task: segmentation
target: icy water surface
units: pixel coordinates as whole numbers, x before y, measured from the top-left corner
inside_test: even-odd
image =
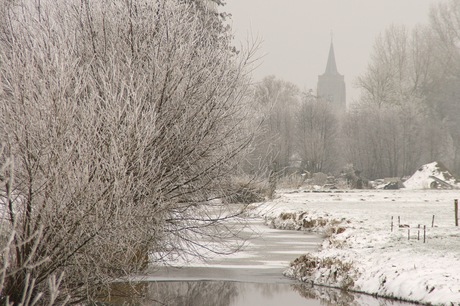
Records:
[[[320,247],[321,240],[319,236],[299,231],[286,231],[271,229],[262,224],[261,220],[253,222],[251,228],[247,230],[251,237],[243,251],[229,256],[214,258],[205,264],[197,262],[184,267],[161,269],[144,278],[142,283],[137,284],[136,290],[142,294],[143,298],[133,298],[131,293],[124,291],[124,286],[120,284],[118,294],[125,297],[112,298],[110,305],[122,305],[126,303],[137,305],[199,306],[269,306],[273,305],[290,306],[342,305],[391,306],[413,305],[409,304],[374,298],[366,295],[351,294],[334,289],[313,286],[284,277],[282,273],[289,265],[290,261],[303,254],[316,251]]]

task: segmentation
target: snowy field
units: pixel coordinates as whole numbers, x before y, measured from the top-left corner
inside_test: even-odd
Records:
[[[326,238],[320,251],[297,259],[284,274],[309,282],[410,301],[436,305],[460,305],[460,227],[455,227],[454,212],[454,199],[460,198],[460,190],[403,190],[386,190],[313,192],[305,190],[286,190],[278,192],[278,197],[272,201],[254,205],[253,210],[254,214],[265,218],[267,224],[277,228],[310,230],[326,234]],[[426,240],[424,244],[424,226],[426,226]]]

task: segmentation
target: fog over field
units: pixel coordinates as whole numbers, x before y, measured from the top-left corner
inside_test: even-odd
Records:
[[[317,75],[324,73],[332,31],[336,50],[337,61],[339,72],[345,75],[350,103],[358,97],[358,91],[353,84],[357,76],[364,72],[376,36],[391,24],[403,24],[411,27],[419,23],[427,23],[430,6],[440,2],[440,0],[410,0],[400,1],[396,0],[376,1],[352,0],[327,0],[323,1],[311,0],[288,0],[284,1],[268,0],[231,0],[221,10],[232,14],[231,22],[237,42],[243,42],[247,39],[258,38],[264,41],[259,52],[263,56],[259,68],[254,71],[255,80],[260,80],[265,76],[273,74],[293,83],[303,89],[312,89],[316,91]]]

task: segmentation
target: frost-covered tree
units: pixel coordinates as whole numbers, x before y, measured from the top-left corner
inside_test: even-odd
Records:
[[[339,130],[339,123],[337,115],[330,103],[318,99],[309,93],[305,93],[302,99],[302,102],[296,116],[296,124],[294,132],[295,137],[296,151],[301,160],[303,169],[312,173],[321,172],[332,172],[337,169],[339,159],[337,150]]]
[[[70,304],[93,299],[109,286],[110,280],[143,271],[149,263],[158,263],[175,256],[200,255],[203,249],[218,252],[230,252],[232,246],[225,243],[225,238],[235,235],[223,221],[230,216],[224,207],[210,205],[208,200],[223,196],[227,192],[228,179],[251,138],[247,131],[245,97],[247,86],[246,71],[248,52],[233,52],[230,34],[223,25],[220,16],[199,7],[195,2],[174,0],[96,1],[78,0],[38,1],[18,0],[2,6],[0,25],[0,142],[4,143],[0,166],[10,157],[15,165],[7,169],[7,177],[15,178],[2,185],[0,209],[14,238],[0,261],[8,263],[0,298],[18,303],[27,288],[27,279],[34,282],[33,298],[46,287],[50,275],[62,275],[61,297],[70,296]],[[52,299],[45,294],[44,301]]]
[[[347,125],[362,125],[362,140],[368,144],[368,149],[361,149],[361,156],[366,151],[367,156],[362,158],[365,162],[369,158],[375,162],[369,162],[368,174],[372,176],[398,176],[409,175],[424,163],[439,159],[454,169],[458,169],[458,130],[457,109],[458,68],[458,49],[455,45],[458,40],[458,20],[460,1],[454,0],[432,8],[430,25],[421,25],[410,31],[405,27],[392,25],[378,37],[366,72],[359,78],[357,83],[362,93],[360,104],[357,111],[361,120],[352,119]],[[355,143],[354,136],[350,134],[349,140]],[[365,118],[370,116],[374,119],[371,122]],[[350,154],[355,160],[358,154]],[[350,150],[357,150],[356,146]]]
[[[449,142],[444,146],[449,147],[449,151],[444,161],[456,174],[460,175],[460,110],[460,52],[459,48],[460,44],[460,0],[451,0],[443,2],[432,8],[430,15],[430,27],[432,31],[431,41],[436,51],[432,53],[435,61],[435,69],[433,73],[433,80],[430,89],[427,94],[430,110],[436,117],[437,123],[449,136]]]
[[[275,171],[281,175],[286,174],[292,157],[294,153],[294,143],[295,113],[297,112],[299,101],[299,90],[294,84],[278,79],[274,76],[269,76],[264,78],[261,82],[255,85],[254,92],[254,100],[252,105],[254,116],[260,124],[259,132],[254,143],[254,150],[249,158],[251,164],[253,169],[267,171]]]
[[[359,89],[361,89],[361,103],[373,104],[379,107],[386,105],[398,105],[415,102],[419,102],[430,78],[430,69],[433,64],[430,56],[433,51],[431,44],[426,40],[429,35],[429,30],[422,26],[419,26],[410,33],[407,27],[392,25],[376,38],[376,40],[368,67],[365,73],[357,79],[357,84]]]
[[[400,177],[406,175],[410,175],[419,164],[422,156],[422,140],[424,123],[422,123],[420,113],[416,106],[409,104],[376,107],[375,105],[363,106],[345,116],[342,130],[345,144],[343,148],[347,160],[354,165],[356,169],[361,170],[364,177],[371,179],[386,177]]]

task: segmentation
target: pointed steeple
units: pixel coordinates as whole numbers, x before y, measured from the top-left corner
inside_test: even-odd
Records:
[[[332,104],[336,110],[341,111],[346,111],[346,88],[344,78],[345,77],[338,72],[335,58],[334,47],[331,33],[331,40],[330,47],[326,69],[324,74],[318,76],[317,95],[322,101],[326,101]]]
[[[334,48],[332,39],[331,37],[331,42],[330,47],[327,64],[325,72],[325,74],[339,74],[337,68],[335,57]]]

